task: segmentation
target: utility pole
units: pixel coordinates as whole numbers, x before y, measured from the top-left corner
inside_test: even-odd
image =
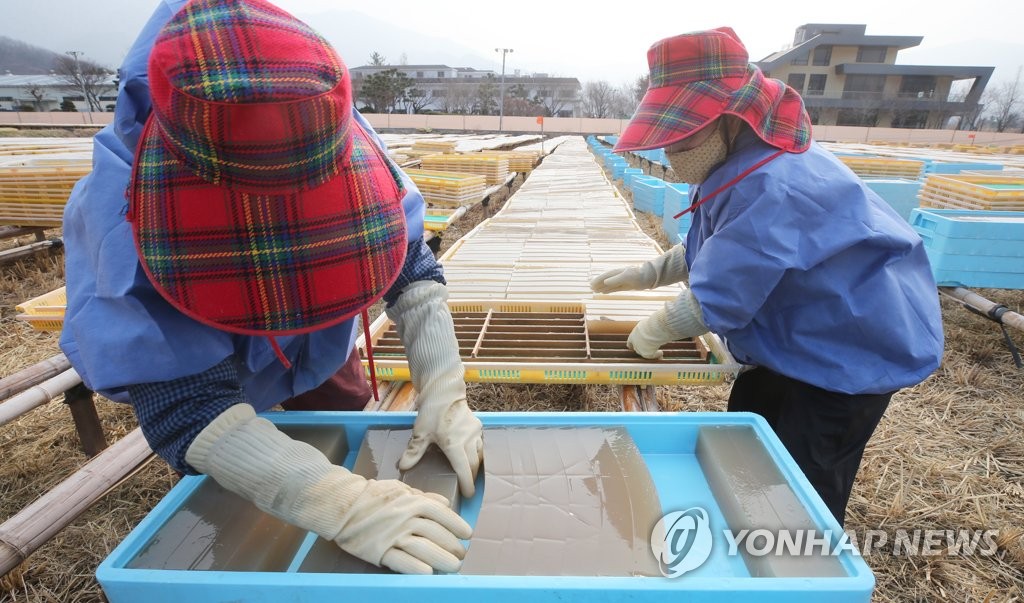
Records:
[[[501,78],[499,94],[499,132],[503,132],[503,107],[504,95],[505,73],[505,65],[506,55],[513,52],[513,49],[509,48],[495,48],[495,52],[500,52],[502,55],[502,63]]]
[[[73,57],[75,65],[75,70],[83,95],[83,99],[86,103],[87,110],[90,124],[92,122],[92,104],[89,98],[83,73],[82,73],[79,61],[79,56],[85,53],[81,51],[66,51],[67,54]]]

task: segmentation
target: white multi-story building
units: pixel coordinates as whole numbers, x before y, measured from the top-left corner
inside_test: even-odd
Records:
[[[423,111],[447,113],[470,113],[481,85],[494,85],[495,104],[500,93],[501,75],[493,71],[433,64],[429,65],[367,65],[351,69],[354,96],[358,105],[367,104],[361,95],[363,83],[369,76],[392,70],[405,74],[409,81],[409,91],[412,102],[404,103],[402,109],[408,112]],[[581,117],[580,81],[576,78],[564,77],[554,77],[539,73],[524,75],[517,70],[504,76],[505,115],[522,114],[526,110],[516,104],[534,100],[548,115],[560,117]],[[538,105],[533,105],[530,110],[535,112]]]
[[[63,102],[70,101],[75,107],[76,111],[88,111],[88,106],[82,91],[58,77],[53,75],[15,75],[8,73],[0,75],[0,111],[16,111],[24,107],[29,107],[38,112],[61,111]],[[115,76],[111,75],[103,83],[103,90],[98,97],[104,111],[113,110],[117,95]]]

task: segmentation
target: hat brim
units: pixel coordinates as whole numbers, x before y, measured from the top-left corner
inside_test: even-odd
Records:
[[[633,116],[614,146],[613,151],[622,152],[656,149],[669,146],[692,135],[723,114],[731,102],[733,93],[744,84],[747,78],[736,77],[695,82],[682,86],[667,86],[648,89]]]
[[[399,173],[354,119],[351,140],[336,161],[336,175],[315,188],[283,194],[261,194],[213,184],[197,176],[165,146],[158,122],[151,115],[140,140],[132,175],[129,214],[141,265],[158,292],[174,307],[196,320],[225,331],[251,335],[290,335],[314,331],[343,322],[380,299],[399,276],[408,247]]]

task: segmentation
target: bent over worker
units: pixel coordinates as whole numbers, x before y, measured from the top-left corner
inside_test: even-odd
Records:
[[[203,473],[280,519],[313,531],[361,559],[408,574],[458,569],[471,528],[436,495],[425,494],[396,480],[367,480],[331,463],[316,448],[289,438],[258,413],[279,403],[296,408],[361,409],[370,394],[353,348],[359,314],[382,297],[406,347],[419,405],[412,438],[399,466],[405,470],[418,462],[429,444],[436,443],[452,463],[463,495],[471,496],[482,453],[481,424],[467,407],[464,378],[441,269],[423,242],[424,199],[387,156],[381,141],[353,107],[349,71],[331,46],[306,24],[263,0],[163,1],[124,61],[114,123],[96,136],[94,171],[73,190],[65,215],[68,305],[61,346],[89,387],[117,400],[130,401],[150,446],[181,473]]]
[[[630,348],[645,358],[660,358],[662,344],[712,331],[724,337],[733,356],[747,366],[733,384],[727,409],[759,413],[767,420],[841,525],[866,444],[897,389],[920,383],[939,366],[944,345],[938,295],[921,240],[909,225],[834,156],[812,141],[810,121],[799,95],[781,81],[770,79],[748,61],[747,51],[731,28],[678,35],[655,43],[648,52],[650,87],[614,149],[619,152],[663,148],[677,178],[690,184],[692,223],[685,242],[645,265],[609,271],[592,280],[597,293],[652,288],[689,279],[689,288],[635,327],[628,338]]]

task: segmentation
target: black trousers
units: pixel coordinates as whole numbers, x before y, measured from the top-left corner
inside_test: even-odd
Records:
[[[756,413],[765,418],[840,524],[844,525],[846,508],[865,447],[886,409],[893,393],[852,395],[833,392],[784,376],[762,367],[757,367],[740,375],[734,383],[728,404],[728,411]]]

